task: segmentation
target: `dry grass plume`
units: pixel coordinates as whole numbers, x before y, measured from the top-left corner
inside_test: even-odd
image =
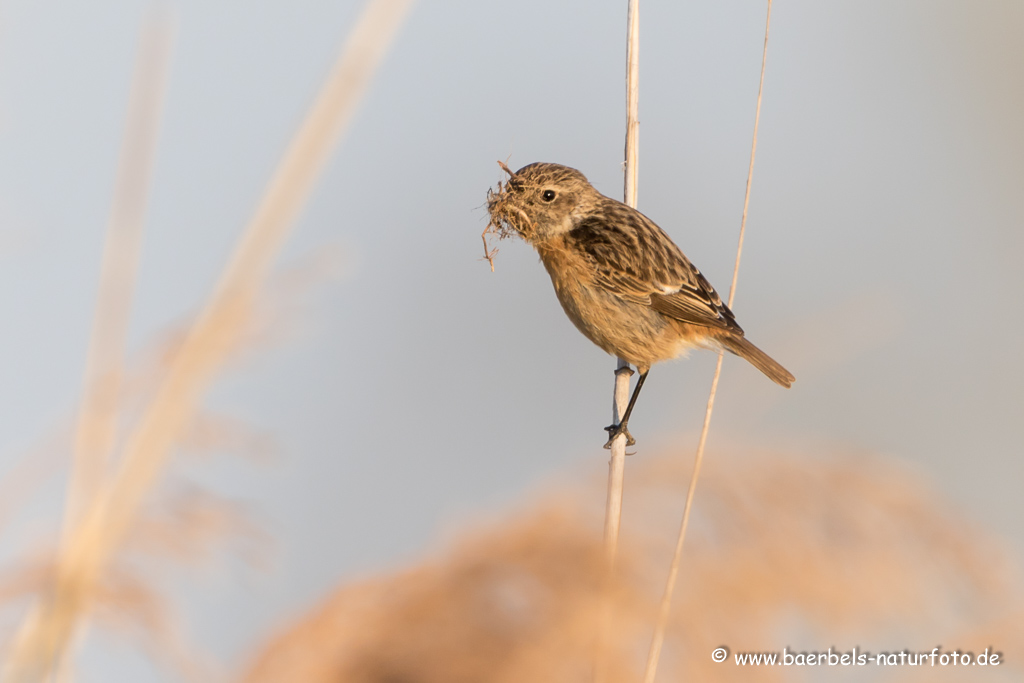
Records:
[[[353,29],[319,95],[284,156],[248,226],[244,230],[216,288],[174,352],[151,400],[118,441],[116,396],[122,361],[119,356],[127,310],[123,287],[131,285],[145,189],[136,183],[139,168],[148,168],[160,97],[142,97],[150,106],[132,108],[139,113],[126,128],[125,150],[104,269],[92,352],[62,539],[56,553],[35,563],[36,585],[29,586],[37,596],[4,655],[0,677],[6,683],[17,683],[67,675],[70,653],[85,620],[109,610],[118,613],[135,604],[135,615],[156,614],[157,595],[123,572],[121,558],[165,475],[172,452],[196,417],[205,391],[230,358],[251,325],[253,311],[273,263],[322,170],[347,127],[412,0],[371,0]],[[209,514],[184,518],[203,521],[195,528],[206,528]],[[148,78],[140,78],[141,87],[148,85]]]
[[[998,672],[1015,680],[1024,672],[1020,620],[1024,617],[1019,578],[998,542],[967,522],[918,482],[919,476],[863,454],[828,458],[718,453],[708,465],[689,540],[693,550],[684,568],[669,622],[659,674],[662,681],[832,680],[845,674],[825,667],[798,671],[780,667],[740,667],[712,662],[711,651],[726,644],[732,651],[931,649],[937,645],[980,652],[991,645],[1008,661]],[[450,549],[409,569],[340,587],[254,656],[240,683],[507,683],[524,681],[589,681],[603,572],[599,483],[555,492],[506,519],[470,531]],[[611,591],[614,615],[607,681],[639,681],[657,608],[688,467],[673,456],[637,461],[625,497],[633,503],[624,518],[617,573]],[[962,680],[962,671],[931,669],[925,679],[916,679],[912,667],[858,673],[872,680]]]

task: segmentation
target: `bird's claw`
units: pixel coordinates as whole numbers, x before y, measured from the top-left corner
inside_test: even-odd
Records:
[[[633,446],[636,442],[628,430],[627,425],[623,423],[621,424],[616,424],[606,427],[605,429],[609,434],[609,438],[607,442],[604,446],[605,449],[611,449],[613,441],[621,434],[625,435],[626,439],[626,446]]]

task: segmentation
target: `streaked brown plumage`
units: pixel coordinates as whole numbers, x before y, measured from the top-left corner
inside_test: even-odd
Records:
[[[744,332],[714,289],[659,226],[638,211],[597,191],[578,170],[556,164],[535,162],[514,173],[504,187],[488,195],[488,210],[499,229],[516,232],[536,248],[553,284],[562,307],[578,329],[596,345],[636,366],[641,376],[621,425],[611,427],[612,438],[622,431],[632,445],[626,424],[640,387],[652,364],[684,354],[693,347],[722,348],[746,359],[776,383],[789,388],[795,377],[745,338]]]

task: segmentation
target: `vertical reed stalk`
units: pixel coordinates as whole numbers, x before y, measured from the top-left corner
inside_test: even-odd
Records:
[[[613,580],[621,516],[624,480],[626,437],[622,433],[612,441],[609,468],[604,534],[605,552],[604,584],[602,614],[594,681],[606,680],[605,655],[611,643],[611,631],[613,619],[612,604],[609,593]],[[627,124],[625,144],[624,202],[635,209],[637,205],[638,155],[638,138],[639,126],[638,113],[639,35],[638,8],[639,0],[629,0],[627,26]],[[622,420],[629,398],[630,377],[633,373],[624,359],[618,358],[617,363],[613,399],[613,422],[618,423]]]

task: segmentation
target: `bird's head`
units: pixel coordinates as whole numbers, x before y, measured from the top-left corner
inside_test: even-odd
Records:
[[[510,177],[507,181],[488,193],[488,210],[492,223],[501,237],[516,233],[531,244],[542,242],[570,231],[579,223],[595,200],[601,196],[590,184],[582,173],[572,168],[552,163],[532,163],[513,173],[505,165],[501,164]]]

